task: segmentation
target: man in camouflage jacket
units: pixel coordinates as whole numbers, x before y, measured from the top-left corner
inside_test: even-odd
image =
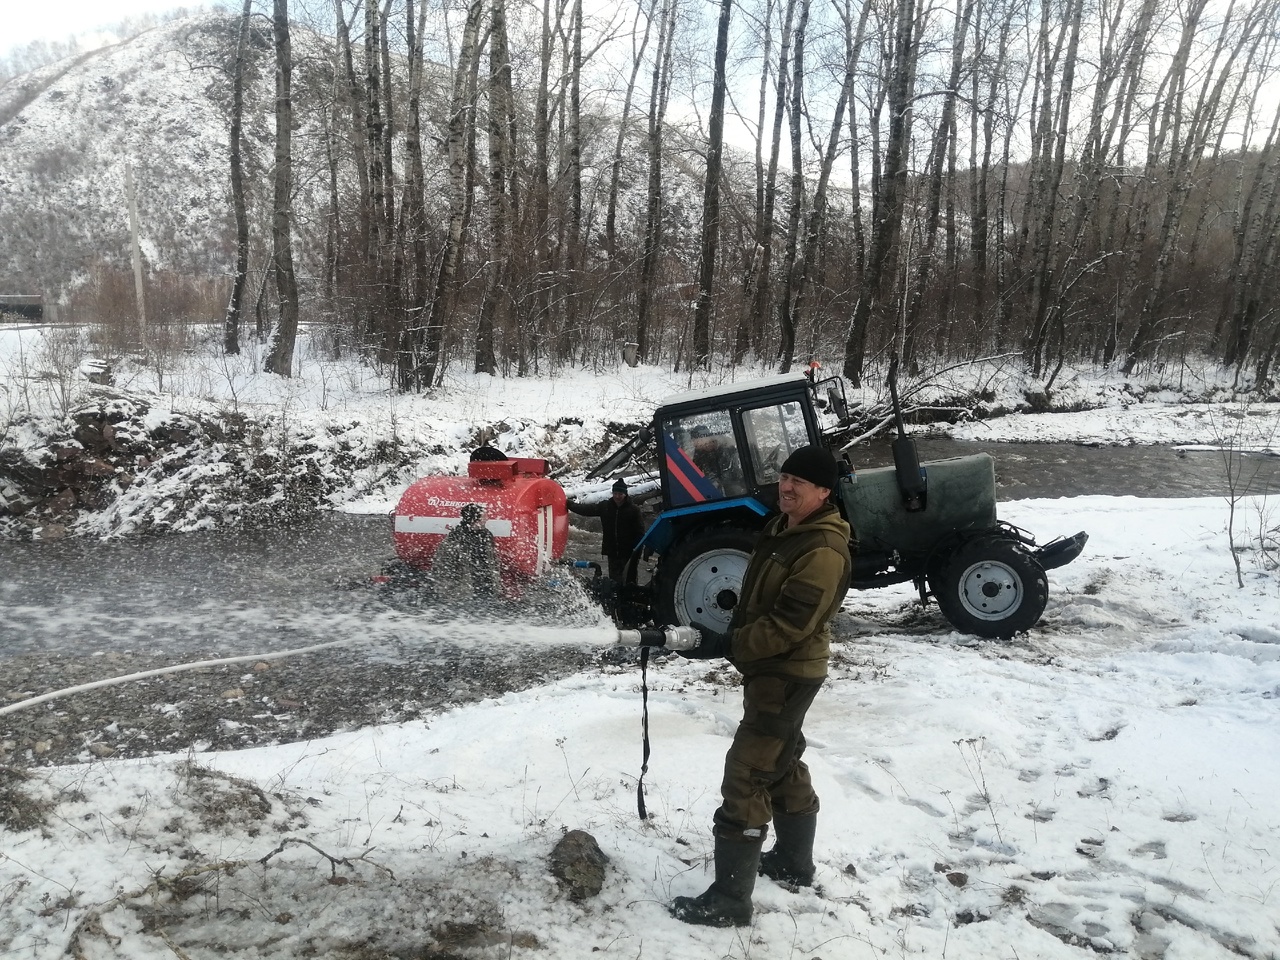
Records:
[[[704,639],[688,656],[726,656],[743,675],[744,713],[726,757],[721,806],[714,815],[715,881],[700,897],[675,897],[670,912],[685,922],[714,926],[745,925],[752,919],[751,897],[757,872],[784,884],[812,885],[814,875],[812,853],[819,802],[804,761],[803,719],[827,674],[830,640],[829,624],[845,597],[851,576],[850,527],[828,500],[839,479],[836,461],[827,449],[813,446],[798,449],[783,463],[779,485],[780,515],[768,523],[752,554],[728,633],[720,634],[695,623]],[[761,856],[770,820],[777,834],[774,848]]]

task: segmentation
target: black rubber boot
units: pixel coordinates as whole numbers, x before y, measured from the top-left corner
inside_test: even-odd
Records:
[[[725,837],[716,834],[714,848],[715,880],[705,892],[696,897],[675,897],[669,909],[672,916],[686,923],[717,927],[744,926],[750,923],[753,915],[752,894],[759,867],[763,838],[747,838],[740,835]]]
[[[776,811],[773,820],[776,841],[774,847],[761,856],[759,873],[777,882],[802,887],[812,886],[814,880],[815,866],[812,857],[816,829],[817,813],[794,816]]]

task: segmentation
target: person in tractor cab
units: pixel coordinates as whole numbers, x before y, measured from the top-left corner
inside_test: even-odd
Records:
[[[741,466],[736,448],[731,438],[723,434],[713,434],[704,424],[693,427],[690,435],[692,446],[690,458],[695,466],[727,496],[739,496],[746,492]]]
[[[613,484],[610,499],[594,504],[583,504],[568,498],[566,505],[568,510],[576,515],[600,517],[603,529],[602,553],[607,560],[607,576],[616,583],[636,584],[637,578],[637,564],[629,562],[636,547],[644,533],[644,525],[639,507],[630,500],[628,485],[620,478]]]
[[[483,504],[469,503],[461,508],[459,523],[448,532],[432,559],[431,576],[440,596],[462,603],[473,601],[492,601],[497,599],[500,585],[498,553],[492,533],[485,526]]]
[[[713,926],[743,926],[753,918],[752,896],[757,872],[781,883],[808,887],[814,880],[813,848],[819,804],[803,755],[806,745],[802,727],[806,714],[826,676],[831,636],[829,625],[848,591],[851,576],[850,527],[829,499],[838,482],[838,465],[830,450],[807,445],[796,450],[782,463],[778,488],[780,513],[766,526],[750,558],[729,630],[722,634],[694,621],[703,638],[698,646],[683,655],[696,658],[727,657],[743,676],[743,715],[726,756],[720,805],[713,820],[715,881],[701,896],[675,898],[669,912],[684,922]],[[761,855],[771,820],[776,834],[774,848]]]

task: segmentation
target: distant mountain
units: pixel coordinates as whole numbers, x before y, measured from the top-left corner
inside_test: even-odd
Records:
[[[129,227],[126,197],[126,164],[132,164],[137,191],[142,246],[149,268],[205,277],[228,274],[233,259],[234,221],[231,208],[228,151],[232,76],[239,18],[209,15],[169,23],[114,46],[83,54],[9,81],[0,88],[0,288],[5,292],[43,292],[56,297],[82,282],[97,264],[129,264]],[[249,48],[244,126],[251,198],[258,206],[265,202],[273,135],[274,66],[270,38],[259,19]],[[300,222],[310,219],[315,194],[325,195],[316,160],[323,161],[323,140],[307,88],[331,57],[314,35],[300,32],[294,39],[298,95],[296,139]]]
[[[237,16],[203,15],[159,26],[124,42],[65,60],[0,84],[0,293],[41,293],[54,298],[69,294],[101,264],[127,269],[130,256],[125,164],[133,164],[144,254],[149,271],[169,271],[190,278],[226,277],[233,263],[234,237],[228,154],[232,79],[239,24]],[[325,133],[333,90],[333,41],[296,26],[293,31],[295,113],[294,156],[299,273],[315,277],[320,273],[330,206],[330,175]],[[265,260],[274,129],[274,58],[268,22],[256,17],[249,51],[244,123],[248,185],[258,264]],[[701,199],[701,148],[672,128],[666,189],[666,237],[679,257],[692,250]],[[613,120],[597,114],[583,119],[589,138],[583,149],[584,223],[588,237],[602,235],[608,170],[617,130]],[[445,68],[428,66],[423,101],[423,136],[429,203],[442,204],[446,162],[442,139],[451,80]],[[641,124],[633,129],[634,142],[624,151],[619,233],[637,238],[645,207],[646,162]],[[356,177],[349,153],[340,144],[340,216],[355,218]],[[341,141],[350,139],[350,112],[343,109]],[[402,176],[402,157],[396,156],[396,177]]]

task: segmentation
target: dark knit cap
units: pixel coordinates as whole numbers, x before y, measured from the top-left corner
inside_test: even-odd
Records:
[[[615,481],[612,487],[612,493],[628,493],[628,487],[625,481],[621,477]]]
[[[835,489],[838,481],[838,467],[834,455],[826,448],[809,445],[797,449],[791,453],[780,469],[781,473],[809,481],[817,486],[829,489]]]

